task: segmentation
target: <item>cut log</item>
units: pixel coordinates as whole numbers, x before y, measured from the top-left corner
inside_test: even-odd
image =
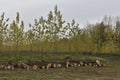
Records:
[[[37,65],[33,65],[32,68],[32,70],[37,70],[38,68],[38,66]]]
[[[8,71],[9,70],[11,69],[11,66],[10,65],[6,66]]]
[[[55,68],[57,67],[57,64],[53,64],[52,67]]]
[[[66,68],[68,68],[70,64],[70,62],[68,60],[66,63]]]
[[[74,64],[71,63],[67,66],[74,67]]]
[[[78,62],[77,66],[80,67],[81,66]]]
[[[5,65],[4,68],[6,70],[13,70],[14,68],[14,66],[10,65]]]
[[[61,64],[57,64],[57,68],[61,68],[62,67]]]
[[[45,69],[45,66],[41,66],[41,69]]]
[[[50,63],[46,65],[50,68],[52,67],[52,64]]]
[[[22,68],[22,64],[21,63],[17,63],[17,68]]]
[[[46,68],[47,69],[51,68],[47,65]]]
[[[75,66],[73,67],[77,67],[77,63],[72,64]]]
[[[4,65],[0,65],[0,69],[4,69],[5,66]]]
[[[66,68],[70,67],[68,66],[70,65],[66,64]]]
[[[12,70],[14,70],[15,69],[13,65],[11,69]]]
[[[87,65],[92,66],[92,64],[90,63]]]
[[[8,69],[7,66],[4,66],[4,69],[7,70]]]
[[[81,61],[80,60],[80,65],[83,66],[83,62]]]
[[[23,69],[31,70],[30,69],[30,68],[27,64],[23,63],[21,63]]]
[[[89,65],[85,63],[84,66],[88,66]]]

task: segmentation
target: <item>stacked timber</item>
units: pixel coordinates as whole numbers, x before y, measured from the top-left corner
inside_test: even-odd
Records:
[[[89,60],[79,61],[70,59],[70,57],[68,60],[68,56],[65,60],[66,61],[56,62],[52,62],[38,61],[34,61],[24,62],[20,61],[15,63],[16,62],[8,61],[9,62],[0,61],[0,69],[9,70],[14,70],[16,68],[28,70],[33,70],[44,69],[57,68],[66,67],[64,68],[75,67],[82,67],[83,66],[84,67],[89,66],[98,67],[102,67],[105,65],[103,64],[102,64],[100,60],[96,59],[98,60],[92,60],[94,61]]]

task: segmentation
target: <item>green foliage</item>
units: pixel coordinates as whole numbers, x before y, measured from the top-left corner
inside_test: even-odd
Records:
[[[16,18],[17,19],[13,20],[10,24],[6,23],[9,21],[9,18],[5,19],[5,14],[3,13],[0,18],[0,51],[7,52],[13,52],[18,54],[16,56],[20,57],[20,53],[24,52],[24,51],[32,53],[41,53],[39,52],[44,53],[42,52],[49,53],[53,52],[56,53],[62,52],[71,53],[76,53],[85,52],[93,54],[100,53],[115,53],[119,54],[120,48],[120,21],[118,17],[114,19],[110,16],[110,17],[105,16],[101,22],[94,24],[88,24],[86,28],[81,29],[74,19],[70,22],[67,22],[63,20],[63,17],[61,13],[58,9],[57,6],[55,6],[54,11],[50,11],[48,14],[48,16],[45,20],[43,17],[38,18],[40,19],[35,19],[33,24],[29,24],[29,28],[26,32],[24,29],[25,26],[23,21],[20,20],[20,15],[17,11]]]

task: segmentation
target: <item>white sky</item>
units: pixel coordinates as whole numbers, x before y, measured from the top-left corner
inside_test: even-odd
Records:
[[[60,10],[63,15],[63,16],[66,21],[70,21],[71,19],[75,19],[76,21],[82,25],[84,25],[88,22],[92,23],[96,21],[98,21],[106,15],[116,16],[120,16],[120,0],[0,0],[0,13],[5,12],[7,18],[8,16],[11,20],[15,19],[16,13],[16,12],[20,12],[21,19],[25,21],[26,24],[32,23],[36,17],[37,19],[40,18],[42,16],[47,17],[48,12],[51,10],[53,10],[55,5],[58,5],[59,10]],[[27,30],[27,27],[26,28]]]

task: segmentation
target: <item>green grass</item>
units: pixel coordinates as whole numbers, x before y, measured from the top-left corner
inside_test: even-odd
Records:
[[[41,55],[43,56],[36,54],[38,55],[34,55],[30,56],[23,54],[25,55],[21,55],[22,60],[26,61],[29,60],[41,60],[41,58],[47,61],[57,61],[55,60],[59,61],[63,60],[65,56],[73,56],[71,57],[75,60],[79,60],[94,59],[98,58],[101,59],[102,62],[108,66],[104,67],[99,67],[101,68],[95,67],[81,67],[73,68],[71,67],[67,69],[65,68],[47,69],[49,70],[45,69],[44,70],[42,69],[35,71],[18,69],[12,70],[0,70],[0,80],[120,80],[120,59],[119,57],[115,58],[117,57],[109,57],[101,56],[103,57],[99,56],[100,57],[96,56],[89,56],[76,54],[72,55],[74,54],[47,54]],[[4,56],[0,58],[0,60],[15,60],[15,56],[9,55],[9,57],[6,55],[1,55]]]
[[[55,69],[41,70],[34,71],[18,70],[18,69],[11,71],[0,71],[0,80],[89,80],[87,79],[92,80],[117,80],[117,79],[119,80],[120,78],[120,71],[117,70],[119,69],[112,69],[111,71],[111,68],[101,68],[85,67],[80,67],[78,68],[70,68],[66,69],[66,68]]]

